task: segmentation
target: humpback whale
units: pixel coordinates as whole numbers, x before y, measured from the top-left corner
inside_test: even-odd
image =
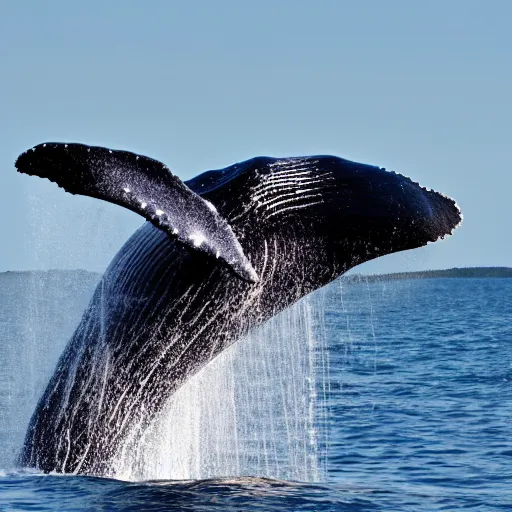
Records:
[[[26,151],[16,160],[17,171],[50,179],[68,191],[110,201],[139,213],[148,221],[133,234],[110,263],[65,350],[31,418],[19,460],[22,465],[48,471],[110,476],[116,455],[133,424],[148,426],[172,395],[188,378],[255,326],[261,324],[307,294],[331,282],[352,267],[385,254],[420,247],[452,233],[462,219],[455,201],[394,172],[332,156],[316,156],[283,158],[257,157],[222,169],[205,172],[183,183],[161,162],[133,153],[77,144],[45,143]]]

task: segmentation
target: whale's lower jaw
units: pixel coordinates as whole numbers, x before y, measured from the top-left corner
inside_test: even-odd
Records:
[[[170,238],[167,233],[147,222],[123,246],[106,271],[78,327],[60,359],[55,372],[32,417],[19,461],[22,466],[36,467],[46,472],[81,473],[105,476],[112,475],[117,453],[133,427],[142,432],[162,409],[169,398],[191,376],[222,351],[254,327],[356,265],[387,253],[419,247],[450,233],[460,221],[460,211],[451,199],[423,188],[404,177],[376,168],[336,158],[322,156],[290,159],[257,158],[220,171],[209,171],[186,183],[190,189],[214,205],[220,217],[227,220],[259,279],[256,283],[241,279],[226,265],[218,264],[215,258]]]

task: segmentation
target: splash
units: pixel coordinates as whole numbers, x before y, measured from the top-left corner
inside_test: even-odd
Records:
[[[99,275],[80,271],[46,271],[44,272],[14,272],[0,273],[0,338],[2,345],[0,360],[0,468],[9,469],[15,466],[17,456],[21,448],[28,423],[40,396],[55,368],[59,355],[75,328],[99,279]]]
[[[117,456],[113,477],[125,480],[173,479],[200,479],[247,475],[297,481],[321,481],[326,475],[327,430],[328,426],[326,393],[329,367],[324,321],[325,299],[322,290],[281,313],[224,352],[190,379],[176,392],[152,426],[141,433],[135,425]]]

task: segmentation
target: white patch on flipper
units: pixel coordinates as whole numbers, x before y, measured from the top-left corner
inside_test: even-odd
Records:
[[[142,202],[141,204],[141,208],[144,209],[146,208],[147,204],[146,202]]]
[[[206,239],[202,233],[197,233],[189,236],[189,239],[192,240],[194,247],[200,247],[202,244]]]
[[[212,212],[217,213],[217,209],[216,208],[210,201],[206,200],[204,200],[207,206]]]
[[[159,216],[163,215],[164,211],[163,211],[159,209],[157,209],[156,212],[155,212],[157,216]]]
[[[218,259],[220,255],[220,252],[218,251],[216,251],[216,258]]]
[[[172,234],[173,234],[177,235],[179,232],[179,230],[175,228],[174,228],[172,232]]]
[[[130,191],[131,190],[127,187],[126,187],[122,189],[125,191],[123,192],[129,193]]]

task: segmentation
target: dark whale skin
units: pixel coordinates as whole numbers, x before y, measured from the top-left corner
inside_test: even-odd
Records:
[[[314,156],[282,159],[260,157],[217,171],[209,171],[185,183],[190,189],[211,202],[230,225],[259,277],[258,283],[247,282],[205,255],[189,249],[150,223],[146,223],[126,242],[107,269],[76,331],[67,346],[31,420],[19,461],[20,465],[38,468],[46,472],[80,473],[105,476],[113,475],[113,462],[125,437],[135,424],[141,432],[151,422],[169,398],[187,379],[252,328],[264,322],[305,295],[327,284],[354,266],[382,255],[423,246],[449,234],[461,221],[460,211],[453,200],[421,186],[402,176],[382,169],[329,156]]]

